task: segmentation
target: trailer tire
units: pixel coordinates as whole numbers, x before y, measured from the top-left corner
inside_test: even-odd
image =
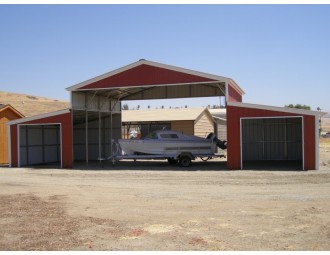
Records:
[[[183,157],[182,155],[179,159],[180,166],[185,167],[189,167],[191,164],[191,158],[189,156],[185,155]]]

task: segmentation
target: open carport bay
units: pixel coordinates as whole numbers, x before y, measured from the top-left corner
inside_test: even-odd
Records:
[[[227,171],[224,164],[223,170],[214,170],[222,162],[197,162],[192,166],[191,171],[155,161],[143,162],[129,162],[123,161],[114,168],[109,167],[101,168],[92,164],[79,170],[1,168],[0,211],[1,225],[0,250],[330,250],[330,192],[330,167],[324,163],[319,171]],[[321,154],[327,157],[322,162],[330,162],[328,148]]]
[[[303,169],[303,159],[302,121],[302,117],[280,118],[252,118],[242,119],[242,152],[243,168],[246,169],[278,169],[299,170]]]
[[[19,153],[20,162],[21,166],[32,165],[61,163],[61,128],[59,124],[53,124],[51,125],[20,125],[19,131],[20,135],[19,148],[20,148]]]

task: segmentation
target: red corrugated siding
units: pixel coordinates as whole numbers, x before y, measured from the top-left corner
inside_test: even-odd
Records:
[[[99,81],[92,83],[79,89],[94,89],[99,88],[120,87],[150,85],[175,84],[186,83],[192,83],[214,81],[214,80],[203,77],[198,76],[184,73],[148,65],[144,64],[114,75]]]
[[[227,101],[230,102],[242,102],[242,95],[237,92],[232,86],[229,82],[228,87],[228,92],[227,90],[228,96]]]
[[[316,162],[315,155],[315,117],[308,115],[301,115],[290,113],[274,111],[257,109],[239,107],[231,106],[227,106],[227,142],[228,146],[227,151],[227,165],[229,169],[241,169],[241,159],[240,136],[240,118],[247,117],[268,117],[303,116],[304,134],[304,170],[311,170],[315,169]]]
[[[61,128],[62,138],[61,142],[62,148],[62,168],[73,168],[73,162],[72,131],[72,117],[71,113],[66,113],[60,115],[39,119],[26,122],[20,123],[21,125],[28,124],[41,124],[39,125],[54,123],[61,123]],[[17,124],[15,125],[11,125],[11,142],[12,164],[13,167],[17,167],[18,163],[17,132]]]
[[[11,166],[13,167],[17,167],[18,165],[18,155],[17,142],[18,144],[17,135],[17,125],[11,125],[10,128],[10,133],[11,153]]]
[[[315,117],[313,116],[304,116],[304,148],[305,160],[304,162],[305,166],[305,170],[315,170],[316,161],[315,154],[316,153],[315,148],[316,147],[315,140]]]

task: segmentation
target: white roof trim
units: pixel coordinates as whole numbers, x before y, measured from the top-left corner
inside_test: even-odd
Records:
[[[215,116],[212,117],[216,120],[223,121],[227,122],[227,119]]]
[[[230,82],[230,86],[231,86],[238,92],[242,95],[246,94],[245,93],[240,87],[233,79],[228,79],[230,80],[229,84]]]
[[[125,71],[130,69],[144,64],[157,67],[166,69],[174,71],[182,72],[184,73],[198,76],[211,79],[222,82],[227,82],[231,81],[234,83],[234,87],[240,91],[244,93],[239,87],[232,79],[225,77],[210,74],[192,70],[168,65],[159,63],[146,60],[140,60],[138,61],[133,63],[125,66],[106,73],[95,77],[85,81],[69,87],[65,90],[72,91],[73,91],[92,83],[96,82],[114,75]]]
[[[231,79],[226,77],[210,74],[193,70],[179,67],[168,65],[150,61],[144,60],[142,61],[138,61],[141,62],[145,62],[142,64],[147,64],[152,66],[156,66],[157,67],[171,70],[185,73],[198,76],[207,78],[223,82],[229,81],[227,80]]]
[[[141,64],[140,61],[138,61],[120,68],[114,70],[103,74],[87,80],[83,82],[77,84],[66,88],[66,90],[71,91],[73,91],[80,88],[92,83],[93,83],[106,78],[125,71],[135,67]]]
[[[36,115],[24,118],[18,119],[11,121],[7,122],[7,125],[13,125],[27,122],[39,119],[50,117],[67,113],[71,112],[70,111],[70,109],[63,109],[65,110],[53,111],[55,112],[46,113],[38,115]]]
[[[304,115],[322,116],[327,113],[322,112],[306,110],[302,109],[291,108],[287,107],[279,107],[263,105],[254,104],[237,102],[228,102],[227,105],[230,106],[238,107],[249,108],[265,110],[282,112],[289,113]]]

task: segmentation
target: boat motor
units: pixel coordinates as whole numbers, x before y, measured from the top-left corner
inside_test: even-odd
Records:
[[[209,139],[215,142],[217,146],[217,147],[221,148],[223,150],[227,149],[227,141],[223,140],[225,141],[222,141],[216,137],[214,133],[209,133],[207,137],[207,139]]]

